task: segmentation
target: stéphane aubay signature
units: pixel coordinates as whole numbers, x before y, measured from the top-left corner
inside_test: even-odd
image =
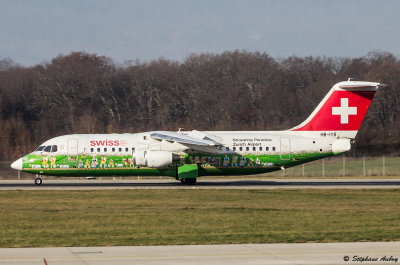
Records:
[[[175,132],[165,131],[155,131],[132,134],[75,134],[56,137],[45,142],[33,152],[18,159],[10,166],[15,169],[36,174],[35,184],[41,185],[41,175],[68,176],[169,176],[175,178],[185,184],[195,184],[198,177],[212,175],[241,175],[265,173],[294,166],[318,159],[343,153],[351,149],[351,142],[355,137],[376,91],[382,85],[374,82],[354,81],[346,81],[335,84],[316,108],[304,122],[290,130],[276,131],[182,131]]]

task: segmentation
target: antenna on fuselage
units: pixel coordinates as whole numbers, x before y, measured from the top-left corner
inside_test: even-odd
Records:
[[[355,78],[350,78],[349,76],[348,81],[351,81]]]

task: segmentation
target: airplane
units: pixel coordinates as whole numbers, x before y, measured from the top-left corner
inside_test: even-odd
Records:
[[[128,134],[72,134],[55,137],[41,144],[35,151],[20,158],[10,165],[13,169],[36,174],[35,185],[42,185],[42,175],[66,176],[169,176],[181,181],[182,184],[194,185],[199,177],[204,176],[260,174],[284,169],[319,159],[336,155],[349,151],[372,100],[378,88],[385,85],[376,82],[356,81],[350,79],[334,85],[307,119],[292,129],[280,131],[174,131],[156,131]]]

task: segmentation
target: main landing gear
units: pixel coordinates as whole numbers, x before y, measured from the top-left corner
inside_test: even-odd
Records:
[[[177,167],[177,173],[176,178],[180,180],[182,184],[187,185],[195,185],[196,183],[197,178],[199,175],[199,171],[198,167],[200,167],[196,164],[184,164],[184,165]]]
[[[34,181],[35,185],[41,185],[42,183],[42,179],[38,176],[40,175],[36,175],[36,177]]]
[[[187,185],[194,185],[196,184],[196,180],[198,179],[195,178],[181,178],[180,180],[182,184]]]

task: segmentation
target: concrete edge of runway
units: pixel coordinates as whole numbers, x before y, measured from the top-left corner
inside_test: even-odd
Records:
[[[285,188],[290,189],[307,188],[330,189],[334,188],[347,189],[396,188],[400,188],[400,179],[313,179],[311,178],[297,179],[225,179],[215,180],[199,179],[196,185],[182,185],[179,181],[172,179],[147,179],[145,178],[137,180],[127,179],[118,179],[113,180],[111,179],[104,180],[94,179],[90,180],[86,179],[78,180],[65,179],[55,180],[43,180],[43,184],[38,186],[33,184],[33,180],[0,180],[0,190],[85,190],[108,189],[270,189]]]
[[[228,264],[232,265],[253,264],[378,264],[394,264],[400,261],[400,242],[351,242],[349,243],[313,243],[269,244],[243,244],[221,245],[186,245],[164,246],[126,246],[104,247],[65,247],[43,248],[0,248],[0,264],[4,265],[15,264],[28,264],[32,265],[41,264],[55,265],[74,264],[190,264]]]

